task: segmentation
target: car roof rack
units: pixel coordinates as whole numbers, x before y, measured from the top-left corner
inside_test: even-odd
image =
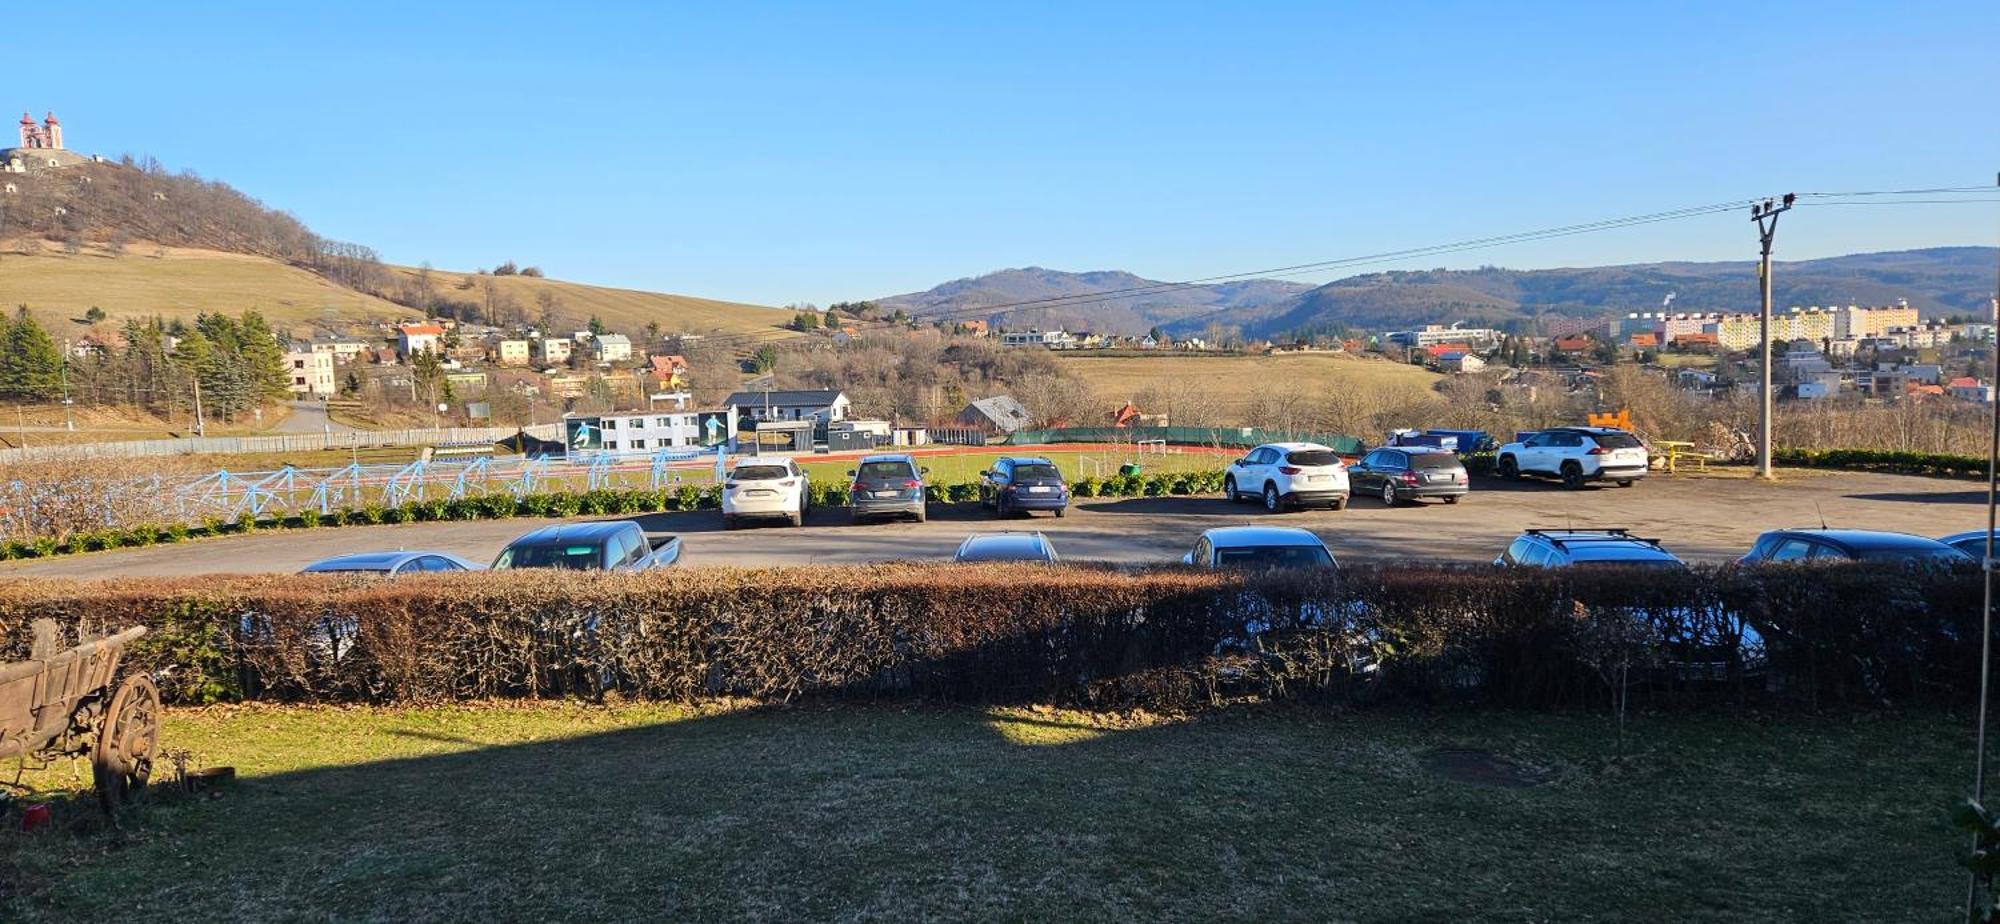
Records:
[[[1532,528],[1525,530],[1525,534],[1541,537],[1559,547],[1574,543],[1624,541],[1639,542],[1658,547],[1661,542],[1657,539],[1637,536],[1624,528],[1580,529],[1553,529]],[[1596,534],[1602,535],[1576,535],[1577,533]]]

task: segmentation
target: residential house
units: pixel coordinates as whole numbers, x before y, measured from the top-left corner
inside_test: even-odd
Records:
[[[524,366],[531,362],[531,344],[528,339],[500,339],[495,345],[493,355],[494,361],[503,366]]]
[[[955,323],[968,335],[978,337],[985,337],[991,334],[989,322],[985,320],[960,320]]]
[[[655,454],[663,450],[693,452],[715,443],[704,439],[703,423],[709,424],[723,442],[734,434],[733,422],[723,415],[703,414],[688,410],[683,403],[672,411],[652,411],[564,417],[563,422],[566,455],[573,456],[601,453],[626,456]]]
[[[1002,345],[1008,347],[1039,346],[1052,349],[1064,348],[1073,344],[1073,338],[1062,329],[1047,331],[1032,329],[1028,331],[1010,331],[1002,334]]]
[[[1593,348],[1595,342],[1591,337],[1584,335],[1565,336],[1552,339],[1552,347],[1555,352],[1571,353],[1587,351]]]
[[[535,339],[534,347],[543,365],[555,365],[569,362],[574,349],[574,342],[567,338],[543,336]]]
[[[291,393],[318,396],[328,396],[334,394],[337,390],[334,368],[334,353],[313,350],[309,346],[303,349],[296,349],[286,352],[284,359],[288,377],[288,389]]]
[[[1011,396],[1001,395],[973,401],[954,418],[960,424],[1008,433],[1021,429],[1029,424],[1030,416],[1023,405]]]
[[[657,354],[649,357],[649,367],[648,372],[655,387],[663,391],[670,391],[685,388],[687,384],[688,363],[684,356],[679,354]]]
[[[1955,399],[1985,404],[1994,401],[1994,387],[1972,377],[1953,378],[1946,387],[1946,391]]]
[[[632,348],[630,340],[626,336],[617,334],[602,334],[593,338],[593,350],[597,361],[601,363],[614,363],[631,361],[632,356]]]
[[[344,337],[316,338],[310,342],[310,351],[330,354],[336,364],[347,363],[368,354],[371,348],[367,342],[356,338]]]
[[[1438,357],[1438,365],[1441,371],[1452,373],[1473,373],[1483,370],[1487,364],[1484,359],[1474,353],[1458,351],[1449,351]]]
[[[840,390],[774,390],[735,392],[726,398],[723,406],[734,409],[743,417],[758,420],[812,420],[823,425],[847,419],[851,410],[851,402]]]
[[[445,332],[442,326],[433,322],[426,321],[419,323],[405,323],[397,326],[398,341],[397,354],[405,360],[419,352],[442,353],[440,342]]]

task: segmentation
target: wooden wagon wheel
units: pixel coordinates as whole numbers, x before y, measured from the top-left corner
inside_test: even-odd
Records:
[[[105,811],[112,812],[129,798],[132,790],[143,789],[149,777],[158,745],[161,706],[159,692],[151,679],[144,674],[135,673],[127,677],[117,688],[104,715],[93,753],[93,773],[96,789]]]

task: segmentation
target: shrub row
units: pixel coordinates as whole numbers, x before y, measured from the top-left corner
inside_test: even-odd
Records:
[[[1375,701],[1596,709],[1621,691],[1641,706],[1798,703],[1821,707],[1967,703],[1976,691],[1979,582],[1976,572],[1932,572],[1873,566],[1700,570],[1686,574],[1384,566],[1270,574],[901,564],[764,570],[684,569],[632,574],[550,572],[429,575],[376,583],[302,576],[101,582],[0,580],[0,661],[24,655],[30,618],[56,617],[69,637],[142,623],[155,629],[129,652],[127,665],[158,673],[170,701],[419,702],[477,698],[621,695],[682,700],[721,695],[900,698],[1188,707],[1235,695],[1355,703]]]
[[[659,489],[604,489],[581,492],[534,493],[519,497],[505,493],[471,496],[453,500],[435,499],[414,501],[394,508],[376,505],[324,513],[312,509],[292,516],[259,518],[246,513],[231,523],[211,519],[201,524],[141,525],[76,532],[62,538],[44,537],[0,541],[0,560],[42,558],[81,552],[179,542],[190,538],[273,529],[291,529],[431,521],[502,519],[512,517],[550,517],[603,516],[713,509],[720,507],[720,493],[715,485],[681,485]],[[1078,497],[1182,495],[1220,491],[1221,472],[1142,476],[1120,476],[1104,480],[1084,479],[1072,485]],[[933,503],[960,503],[978,500],[977,484],[929,484],[927,495]],[[816,506],[842,507],[848,503],[847,482],[812,483],[811,503]]]
[[[1849,449],[1816,450],[1810,449],[1778,449],[1773,452],[1774,461],[1781,465],[1905,474],[1957,477],[1984,477],[1987,472],[1988,461],[1983,457],[1900,451]]]

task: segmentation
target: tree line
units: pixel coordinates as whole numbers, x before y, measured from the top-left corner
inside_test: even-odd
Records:
[[[123,344],[71,361],[66,370],[71,395],[93,403],[120,403],[143,407],[158,414],[172,416],[193,411],[197,393],[205,415],[226,421],[266,403],[288,397],[291,380],[283,345],[263,317],[253,309],[234,317],[218,313],[203,313],[190,325],[179,320],[129,319],[122,326]]]

